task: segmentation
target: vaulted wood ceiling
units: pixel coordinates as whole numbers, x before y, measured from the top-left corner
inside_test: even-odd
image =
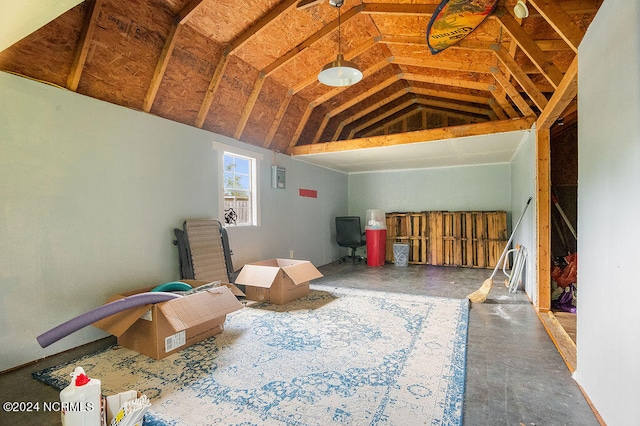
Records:
[[[433,56],[429,51],[425,37],[427,25],[440,0],[419,0],[408,3],[401,0],[346,0],[341,9],[341,52],[363,70],[364,80],[348,88],[332,88],[318,83],[317,74],[323,65],[335,59],[338,49],[338,10],[325,1],[301,10],[296,0],[87,0],[0,53],[0,69],[51,83],[88,96],[208,130],[275,151],[302,154],[417,142],[442,138],[527,129],[545,112],[554,93],[561,87],[565,74],[575,75],[577,47],[603,0],[527,0],[531,16],[520,20],[512,14],[516,0],[501,0],[492,15],[457,45]],[[575,102],[569,104],[568,116],[575,117]]]

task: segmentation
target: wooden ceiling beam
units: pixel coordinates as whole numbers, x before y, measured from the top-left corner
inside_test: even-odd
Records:
[[[323,120],[317,130],[313,140],[312,139],[312,144],[314,144],[318,143],[330,119],[331,118],[329,114],[325,114],[323,118]],[[295,142],[289,145],[291,147],[295,146],[297,142],[296,138]]]
[[[417,16],[432,15],[438,6],[434,4],[408,4],[386,3],[364,3],[364,8],[362,11],[363,14],[369,14],[373,15],[377,14],[392,15],[402,15]]]
[[[508,114],[510,118],[516,118],[520,116],[511,106],[504,96],[505,95],[500,95],[494,86],[467,80],[461,80],[457,79],[428,76],[418,74],[404,73],[404,77],[406,80],[410,80],[448,86],[460,87],[470,89],[485,91],[489,90],[500,107]]]
[[[301,119],[298,124],[297,128],[293,136],[289,145],[289,148],[295,145],[298,141],[305,126],[308,121],[310,116],[314,109],[315,108],[310,103],[305,110]]]
[[[516,111],[508,100],[507,101],[506,93],[503,88],[493,85],[489,85],[488,88],[492,94],[495,100],[506,113],[508,114],[509,118],[516,118],[521,117]]]
[[[381,36],[380,42],[389,45],[427,45],[425,36],[420,36],[388,35],[386,34]],[[468,40],[463,39],[448,49],[491,50],[491,46],[496,43],[490,41]],[[570,48],[564,40],[554,39],[546,39],[544,40],[534,40],[535,42],[541,50],[546,52],[570,50]],[[507,45],[511,43],[502,43],[502,45]]]
[[[228,64],[231,56],[230,52],[234,52],[241,47],[270,23],[278,16],[269,12],[265,16],[254,25],[237,36],[226,48],[221,59],[218,63],[208,87],[203,101],[199,110],[195,125],[199,128],[203,126],[212,104],[216,93]],[[296,2],[292,0],[287,0],[273,10],[283,11],[279,6],[286,6],[284,10],[288,10],[288,8],[293,6]],[[196,1],[203,1],[201,0],[193,0]]]
[[[263,147],[267,148],[270,146],[274,136],[280,124],[293,95],[297,93],[313,83],[317,81],[317,76],[312,76],[295,86],[288,92],[277,113],[266,137]],[[345,55],[345,59],[350,60],[366,51],[378,42],[378,37],[374,38],[362,44]],[[319,98],[311,102],[310,105],[312,110],[318,105],[324,102],[332,97],[337,95],[348,87],[338,87],[329,91]],[[377,72],[387,66],[390,62],[390,58],[386,58],[363,71],[363,79]]]
[[[487,121],[483,119],[471,116],[449,112],[429,107],[424,104],[420,98],[416,99],[416,103],[420,105],[419,109],[423,112],[423,125],[426,130],[426,114],[431,113],[439,115],[448,122],[449,118],[453,118],[466,121],[467,124]],[[371,129],[360,137],[369,137],[377,133],[382,129],[387,128],[397,122],[397,120],[404,117],[398,117],[398,119],[394,119],[391,121],[385,122]]]
[[[557,2],[546,0],[528,0],[532,5],[562,38],[573,51],[577,54],[579,45],[585,33],[582,30],[562,8]]]
[[[173,52],[176,42],[178,36],[181,31],[182,27],[202,5],[203,0],[191,0],[174,18],[164,44],[147,92],[143,101],[142,110],[146,112],[150,111],[157,95],[161,83],[165,73],[170,58]]]
[[[405,80],[421,82],[454,87],[484,91],[488,90],[488,87],[486,83],[478,82],[469,80],[446,77],[441,77],[437,76],[412,73],[403,73],[403,77]]]
[[[227,66],[230,58],[228,55],[223,55],[223,58],[218,63],[209,84],[197,116],[195,126],[199,128],[202,128],[209,112],[214,98]]]
[[[278,4],[265,15],[257,22],[245,31],[238,37],[236,37],[226,50],[226,55],[233,55],[250,40],[257,35],[284,13],[295,7],[295,6],[299,0],[286,0],[279,4]]]
[[[492,111],[490,109],[482,108],[477,107],[460,103],[451,102],[443,101],[435,99],[423,99],[421,100],[425,103],[423,104],[442,109],[455,110],[470,113],[468,114],[473,114],[486,116],[491,119],[496,118]]]
[[[270,148],[271,144],[279,126],[290,103],[292,99],[294,94],[292,90],[289,90],[284,99],[281,103],[263,143],[263,148]]]
[[[464,137],[499,133],[523,130],[529,130],[535,121],[535,117],[523,117],[516,119],[494,121],[418,131],[392,135],[387,135],[333,142],[302,145],[288,148],[286,152],[292,156],[301,155],[343,151],[378,147],[402,145],[427,142]]]
[[[553,87],[556,89],[563,77],[562,73],[545,54],[526,31],[521,27],[513,16],[503,7],[497,7],[495,14],[501,25],[512,37],[523,51],[536,66]]]
[[[388,57],[379,61],[372,66],[368,68],[363,71],[363,79],[373,75],[388,66],[392,61],[394,57]],[[338,95],[349,87],[337,87],[328,91],[311,102],[316,106],[317,106]]]
[[[444,61],[435,59],[423,58],[399,57],[394,57],[392,62],[399,65],[416,66],[416,67],[433,68],[455,71],[483,73],[489,73],[487,66],[483,66],[479,64],[449,61]]]
[[[283,66],[302,52],[336,29],[343,23],[358,15],[364,6],[360,5],[352,8],[343,15],[332,21],[314,34],[274,61],[262,70],[258,79],[255,83],[251,94],[242,112],[234,134],[235,139],[240,139],[257,100],[264,83],[264,79]]]
[[[171,26],[152,77],[151,81],[143,102],[142,110],[146,112],[150,111],[165,73],[170,58],[173,52],[177,39],[182,27],[177,21],[174,21]]]
[[[175,23],[182,25],[186,23],[198,10],[203,4],[203,0],[191,0],[180,10],[174,19]]]
[[[495,79],[506,92],[507,94],[516,105],[521,112],[525,116],[535,116],[535,114],[531,108],[522,97],[520,94],[510,82],[508,78],[498,69],[496,67],[492,67],[492,72]]]
[[[360,103],[364,100],[370,97],[376,93],[390,86],[400,80],[404,76],[401,74],[396,74],[379,83],[375,85],[369,89],[353,97],[348,101],[343,103],[339,106],[333,109],[328,113],[330,117],[333,117]]]
[[[83,71],[84,67],[95,29],[101,6],[102,6],[103,0],[87,1],[88,8],[86,12],[84,22],[72,64],[70,73],[68,77],[66,87],[70,90],[75,92],[77,89],[81,75]]]
[[[369,120],[368,121],[357,126],[350,131],[348,139],[352,139],[356,133],[373,125],[401,111],[417,102],[417,98],[412,98],[393,108],[384,112],[384,113]],[[338,140],[335,136],[333,140]]]
[[[495,114],[498,119],[503,120],[509,118],[499,104],[495,99],[488,99],[488,104]]]
[[[323,103],[336,96],[346,89],[348,87],[337,87],[330,90],[310,103],[311,107],[314,108]],[[363,71],[363,79],[374,74],[389,65],[392,58],[385,58],[367,69]],[[326,114],[321,125],[318,129],[312,143],[317,143],[319,140],[328,122],[331,117]]]
[[[481,104],[489,104],[490,99],[475,96],[444,92],[423,88],[410,87],[401,89],[393,95],[368,107],[361,111],[349,117],[340,123],[331,140],[337,140],[345,127],[354,122],[377,110],[385,105],[408,93],[447,99],[465,102]],[[490,111],[485,109],[474,107],[469,107],[472,109],[468,109],[462,104],[454,104],[437,100],[431,101],[426,99],[422,99],[424,105],[436,106],[449,109],[455,105],[455,110],[459,105],[461,110],[476,114],[486,115],[490,118],[497,118],[497,115]],[[388,116],[386,111],[380,116],[384,117]],[[380,120],[383,118],[375,117],[373,121]],[[503,113],[501,118],[506,118]],[[360,131],[361,129],[355,130]]]
[[[403,133],[408,131],[408,127],[407,120],[410,116],[413,116],[419,113],[421,114],[422,107],[418,104],[417,108],[409,108],[405,111],[399,116],[390,121],[384,123],[377,127],[378,129],[382,128],[385,134],[389,134],[388,130],[392,126],[398,123],[402,124],[402,131]],[[356,135],[348,137],[348,139],[353,139]],[[417,104],[417,98],[416,101]]]
[[[296,56],[338,28],[339,24],[342,25],[359,14],[363,9],[365,5],[360,5],[352,8],[341,16],[341,18],[337,18],[326,25],[318,31],[306,39],[282,56],[274,61],[262,70],[262,71],[267,77],[291,60]]]
[[[472,95],[462,94],[457,93],[418,87],[411,87],[410,89],[412,93],[428,96],[436,98],[440,98],[459,101],[478,104],[487,105],[492,99],[484,97]]]
[[[576,55],[557,90],[555,91],[548,104],[537,120],[537,129],[549,129],[558,119],[567,107],[577,95],[578,55]]]
[[[256,103],[261,91],[265,81],[266,76],[261,73],[261,74],[256,81],[239,119],[234,133],[234,139],[240,140],[242,134],[248,122],[249,117]]]
[[[419,107],[402,115],[390,121],[384,122],[366,132],[362,137],[369,137],[383,129],[390,127],[400,121],[405,120],[412,115],[416,114],[417,111],[421,111],[423,115],[423,126],[426,131],[426,113],[432,113],[438,115],[448,122],[449,118],[454,118],[458,120],[462,120],[469,124],[473,123],[486,122],[486,119],[468,115],[455,113],[434,108],[428,106],[428,104],[424,102],[424,99],[418,98],[414,101]],[[349,138],[355,137],[355,134]],[[387,131],[386,134],[390,134]]]
[[[345,60],[351,61],[358,56],[371,48],[376,45],[378,41],[378,37],[373,37],[350,51],[344,54]],[[309,86],[317,82],[317,75],[314,74],[294,86],[293,86],[292,90],[294,94],[299,92]],[[363,71],[363,78],[366,77]],[[346,88],[340,88],[344,90]]]
[[[363,100],[399,81],[402,77],[402,74],[397,74],[388,78],[380,83],[354,97],[349,101],[342,104],[325,115],[321,124],[317,131],[312,143],[316,143],[318,142],[328,123],[331,118],[359,103]],[[296,145],[298,141],[298,138],[292,140],[290,147]],[[309,106],[313,108],[318,105],[313,102]],[[299,123],[304,126],[307,123]]]
[[[497,45],[493,45],[494,51],[496,56],[503,64],[529,97],[536,105],[541,112],[546,106],[548,101],[539,89],[517,63],[515,60],[503,46]]]
[[[337,140],[337,139],[344,128],[347,125],[388,104],[410,92],[408,88],[403,88],[392,95],[385,98],[350,116],[339,124],[333,137],[331,140]]]

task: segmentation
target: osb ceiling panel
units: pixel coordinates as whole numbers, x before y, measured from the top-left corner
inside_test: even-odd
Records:
[[[188,25],[192,26],[195,30],[216,42],[222,44],[228,44],[239,34],[247,30],[252,24],[264,15],[279,2],[276,0],[242,0],[226,1],[206,0],[199,3],[197,9],[193,14],[188,21]]]
[[[565,101],[563,91],[575,80],[576,48],[603,0],[527,0],[531,16],[518,20],[512,11],[516,0],[500,0],[491,16],[454,46],[433,56],[426,45],[426,28],[440,0],[346,0],[340,9],[330,6],[328,0],[319,0],[307,8],[298,8],[298,0],[87,0],[0,53],[0,69],[51,83],[82,94],[232,137],[247,143],[294,155],[420,142],[435,137],[428,131],[440,129],[449,137],[526,130],[541,115]],[[316,81],[319,70],[337,57],[338,52],[357,65],[365,77],[357,85],[341,88],[328,87]]]

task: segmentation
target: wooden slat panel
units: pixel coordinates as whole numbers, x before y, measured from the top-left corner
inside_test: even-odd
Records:
[[[433,265],[442,265],[444,261],[443,232],[443,212],[431,212],[430,215],[429,231],[430,253],[431,254],[429,263]]]

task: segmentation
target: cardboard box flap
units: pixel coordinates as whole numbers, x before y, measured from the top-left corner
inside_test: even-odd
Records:
[[[186,279],[181,279],[180,281],[190,285],[195,288],[205,285],[217,283],[217,286],[224,286],[230,289],[235,296],[240,297],[246,296],[245,293],[233,284],[229,283],[211,282],[213,281]]]
[[[232,293],[229,288],[222,286],[168,301],[158,304],[157,306],[173,329],[177,332],[222,316],[235,311],[241,309],[243,306]]]
[[[290,277],[293,282],[297,285],[310,281],[310,280],[323,277],[323,274],[319,272],[311,262],[305,262],[289,266],[285,266],[281,269]]]
[[[92,325],[115,336],[119,337],[128,329],[147,311],[154,305],[148,304],[128,309],[94,322]],[[112,297],[108,302],[112,302],[125,297],[123,296]]]
[[[259,265],[255,264],[245,264],[235,281],[238,284],[249,285],[264,288],[270,288],[277,277],[279,270],[277,267]]]

